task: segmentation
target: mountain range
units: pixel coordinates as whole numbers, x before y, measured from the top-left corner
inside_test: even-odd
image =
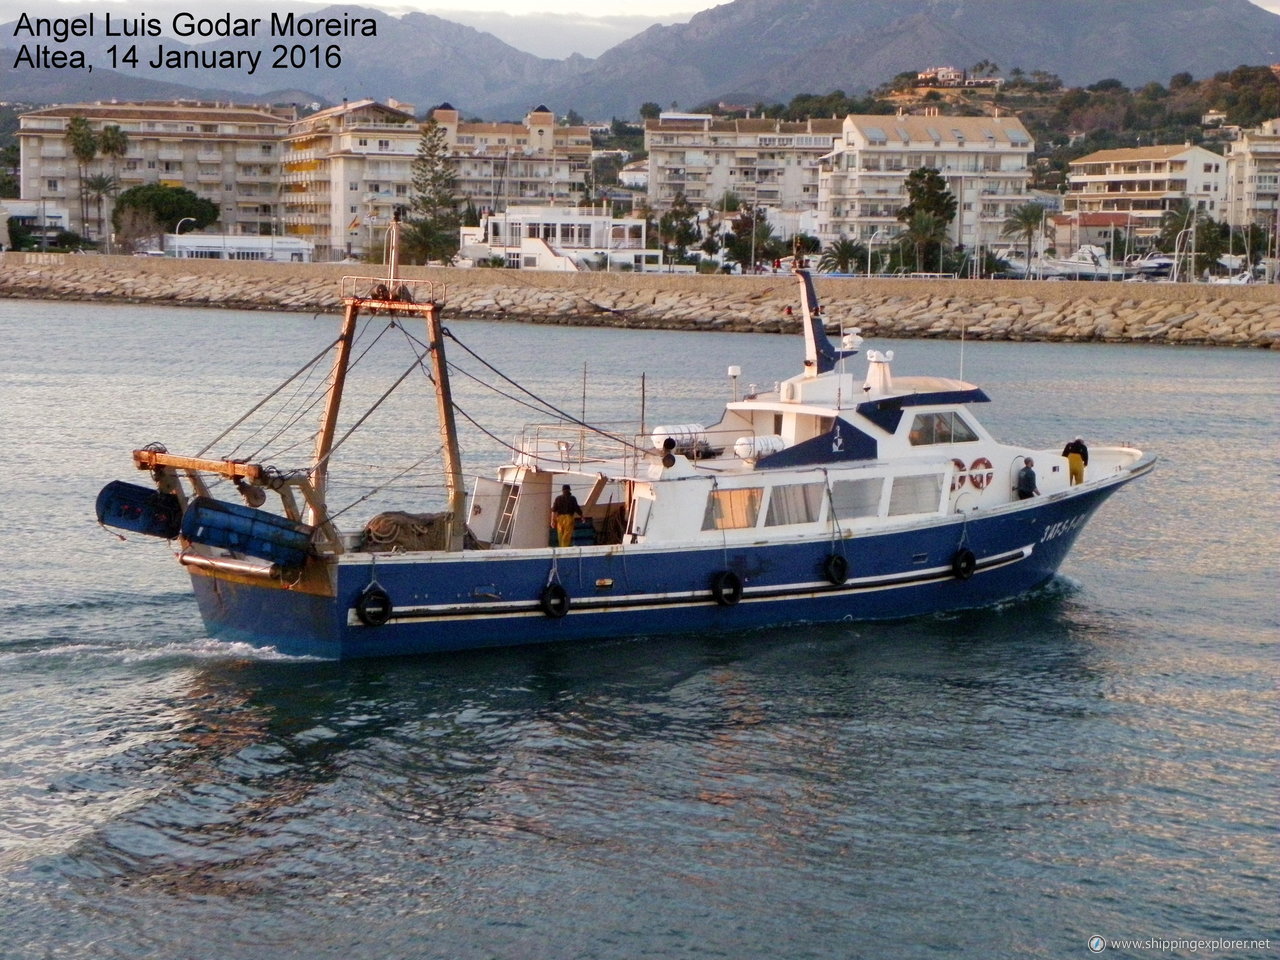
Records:
[[[539,102],[593,119],[634,118],[643,102],[688,109],[711,101],[784,103],[800,93],[822,94],[838,89],[857,96],[904,72],[942,65],[964,67],[983,61],[997,63],[1004,73],[1013,68],[1055,74],[1071,87],[1113,77],[1132,87],[1187,71],[1198,78],[1241,65],[1280,62],[1280,17],[1245,0],[736,0],[695,14],[687,23],[653,26],[594,58],[545,59],[518,50],[486,33],[424,13],[395,16],[361,7],[332,7],[313,15],[373,18],[378,36],[329,39],[342,47],[342,66],[259,71],[147,68],[148,51],[158,43],[180,52],[186,45],[169,37],[139,40],[140,67],[123,74],[103,69],[106,47],[121,40],[102,36],[69,40],[61,49],[84,49],[94,72],[15,66],[19,44],[12,22],[0,26],[0,97],[35,104],[96,99],[193,97],[280,102],[320,102],[389,97],[413,103],[420,113],[447,99],[467,116],[515,120]],[[268,51],[280,38],[225,38],[208,45],[215,49]],[[58,15],[76,15],[74,3]]]

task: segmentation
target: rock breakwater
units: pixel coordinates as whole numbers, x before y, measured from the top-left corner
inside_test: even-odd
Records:
[[[1159,284],[828,278],[816,279],[827,317],[880,338],[967,338],[997,340],[1130,342],[1214,345],[1280,349],[1280,287]],[[786,276],[749,277],[598,273],[558,274],[482,269],[404,268],[403,276],[440,282],[448,315],[456,317],[665,329],[791,332],[797,329],[795,282]],[[345,275],[375,276],[380,268],[355,264],[288,264],[10,253],[0,255],[0,297],[90,300],[332,313],[340,310],[339,279]]]

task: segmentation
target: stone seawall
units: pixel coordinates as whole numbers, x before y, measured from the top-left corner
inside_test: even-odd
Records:
[[[1203,344],[1280,349],[1280,287],[1273,285],[1225,285],[827,278],[816,278],[826,316],[879,337],[969,338],[1000,340],[1085,341]],[[403,268],[402,276],[440,282],[448,316],[583,325],[769,332],[794,332],[797,291],[793,278],[782,276],[744,277],[614,273],[539,273],[525,270]],[[288,264],[22,253],[0,254],[0,297],[110,301],[313,312],[338,312],[338,281],[344,275],[376,276],[380,268],[361,264]]]

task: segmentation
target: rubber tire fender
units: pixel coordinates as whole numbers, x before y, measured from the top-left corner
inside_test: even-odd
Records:
[[[731,607],[737,605],[742,598],[743,592],[743,583],[737,574],[730,570],[722,570],[713,575],[711,582],[711,592],[716,604],[725,607]]]
[[[389,594],[379,586],[371,585],[365,588],[357,599],[355,606],[356,616],[365,626],[378,627],[387,623],[393,614],[394,606]]]
[[[963,581],[971,578],[976,570],[977,563],[975,554],[967,548],[960,548],[953,556],[951,562],[951,568],[954,576],[958,579]]]
[[[544,614],[551,619],[559,619],[564,617],[568,612],[571,605],[571,600],[565,588],[560,583],[549,583],[541,592],[539,599],[539,605]]]
[[[823,572],[826,579],[835,586],[843,585],[848,580],[848,561],[843,555],[833,553],[826,557],[823,564]]]

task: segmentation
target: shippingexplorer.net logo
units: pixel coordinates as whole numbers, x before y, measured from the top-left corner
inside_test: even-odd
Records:
[[[1136,950],[1166,952],[1183,951],[1194,953],[1202,951],[1208,954],[1226,951],[1256,951],[1269,953],[1272,941],[1268,938],[1259,940],[1218,938],[1194,939],[1183,938],[1175,939],[1150,938],[1142,939],[1113,939],[1095,935],[1086,940],[1090,952],[1098,954],[1108,950]]]

